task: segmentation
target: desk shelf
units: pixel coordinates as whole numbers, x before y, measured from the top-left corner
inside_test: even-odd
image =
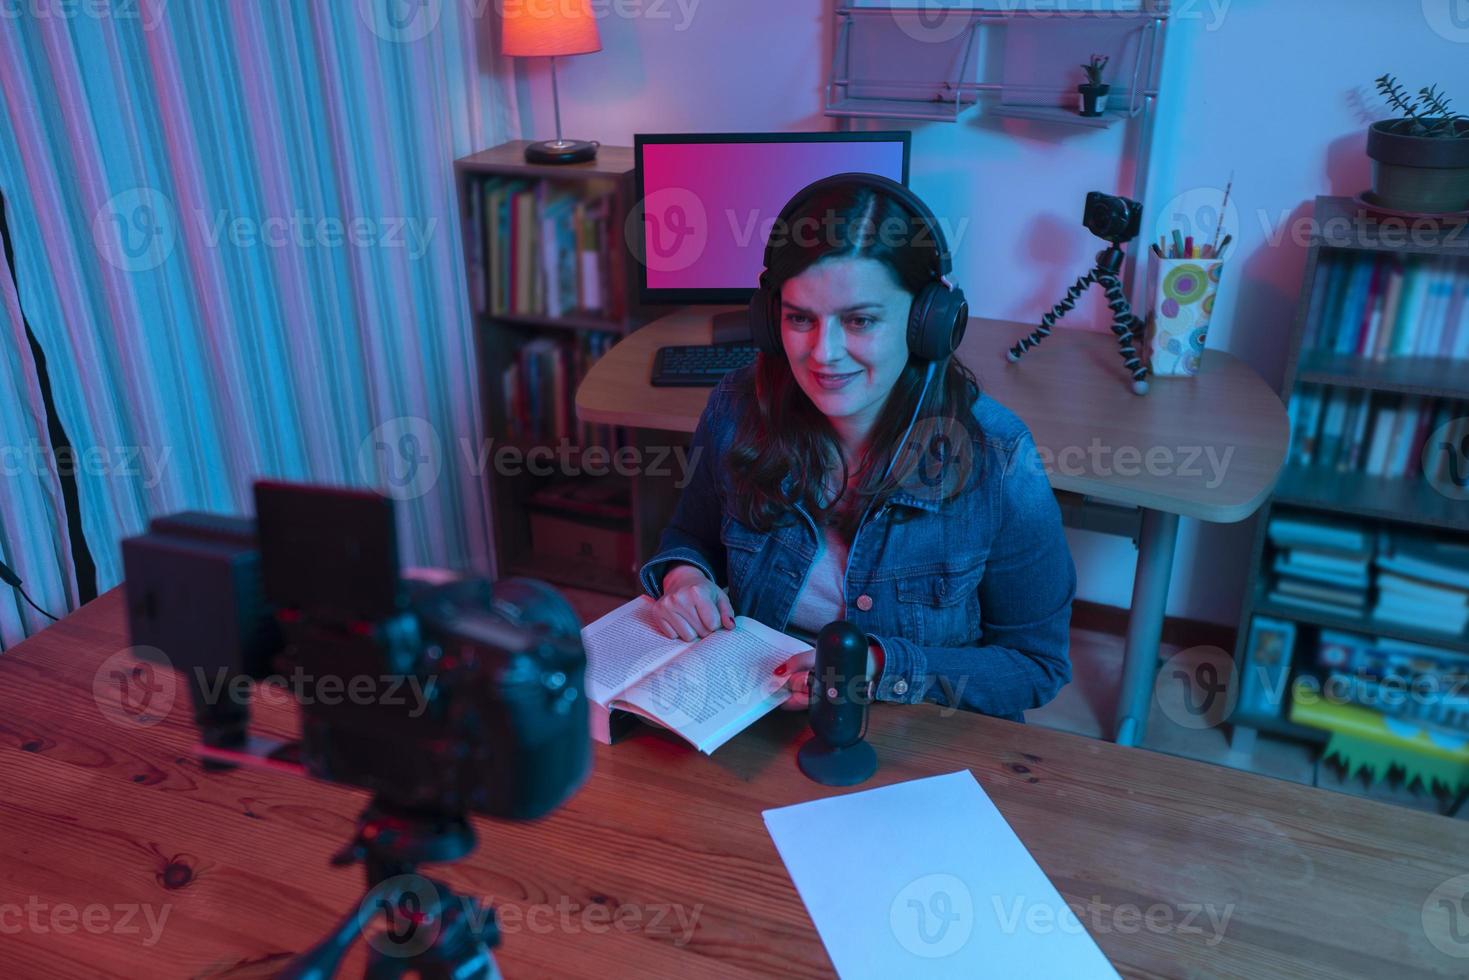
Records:
[[[1288,465],[1283,471],[1274,493],[1275,502],[1323,512],[1411,526],[1450,530],[1469,531],[1469,504],[1443,496],[1419,475],[1402,478],[1379,477],[1357,472],[1340,472],[1334,469]]]
[[[1367,390],[1438,397],[1469,399],[1469,362],[1441,357],[1401,357],[1383,361],[1377,361],[1353,354],[1308,351],[1303,353],[1297,373],[1297,382]]]

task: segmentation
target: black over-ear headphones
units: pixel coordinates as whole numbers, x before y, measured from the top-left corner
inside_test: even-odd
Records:
[[[961,341],[968,322],[968,304],[963,292],[947,280],[952,268],[951,254],[939,223],[928,207],[910,190],[900,183],[876,174],[856,172],[845,172],[820,179],[799,190],[781,211],[767,241],[759,282],[749,302],[749,323],[754,342],[761,351],[781,358],[785,356],[780,331],[779,291],[769,287],[769,271],[774,253],[773,241],[777,234],[787,233],[791,216],[812,197],[838,186],[863,185],[884,193],[895,199],[914,217],[921,221],[932,239],[935,255],[931,278],[914,299],[907,327],[907,347],[913,357],[931,364],[949,358]]]

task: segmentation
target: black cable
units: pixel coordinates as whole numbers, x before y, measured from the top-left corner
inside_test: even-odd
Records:
[[[54,621],[59,621],[57,617],[39,606],[24,590],[21,578],[6,563],[0,562],[0,580],[14,588],[29,605],[38,612]]]
[[[56,616],[36,604],[23,588],[16,586],[17,590],[23,599],[35,610],[42,615],[50,619],[54,622],[60,620]]]

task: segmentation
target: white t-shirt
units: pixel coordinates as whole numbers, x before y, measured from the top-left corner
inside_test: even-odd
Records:
[[[805,581],[798,594],[788,620],[785,632],[812,643],[821,629],[830,622],[842,619],[844,615],[843,579],[850,544],[833,527],[827,526],[814,561]]]

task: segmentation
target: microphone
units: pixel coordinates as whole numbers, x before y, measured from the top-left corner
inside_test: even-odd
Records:
[[[840,620],[828,624],[818,633],[808,719],[814,735],[797,752],[798,767],[809,778],[824,785],[849,786],[863,782],[872,776],[877,766],[876,753],[864,739],[868,706],[865,695],[868,643],[864,632],[848,621]]]

